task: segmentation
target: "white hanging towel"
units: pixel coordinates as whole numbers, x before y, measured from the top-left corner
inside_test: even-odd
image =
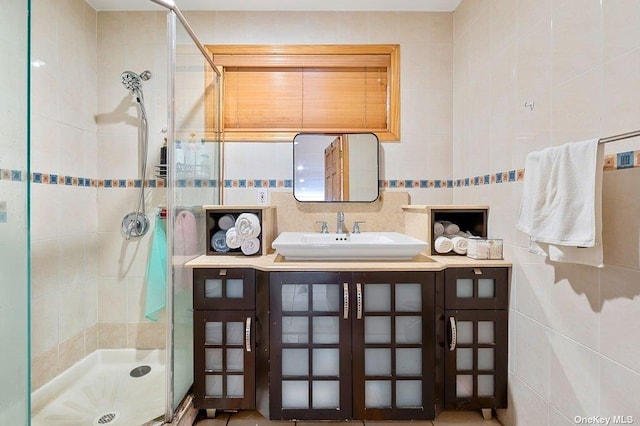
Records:
[[[571,143],[530,153],[526,158],[522,202],[516,227],[530,235],[530,251],[540,255],[548,256],[551,261],[583,264],[603,268],[602,233],[602,178],[604,155],[604,150],[597,138],[586,141]]]

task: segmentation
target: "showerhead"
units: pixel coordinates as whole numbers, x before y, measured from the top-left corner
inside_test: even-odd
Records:
[[[142,81],[140,75],[130,71],[126,71],[121,74],[121,81],[124,87],[132,93],[132,94],[140,89],[142,85]]]

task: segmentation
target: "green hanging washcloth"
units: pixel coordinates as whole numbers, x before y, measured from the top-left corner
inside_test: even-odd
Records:
[[[150,320],[156,322],[158,318],[159,311],[166,306],[166,299],[167,239],[165,226],[165,219],[156,214],[155,221],[155,225],[152,242],[151,250],[148,261],[146,276],[146,292],[145,317]]]

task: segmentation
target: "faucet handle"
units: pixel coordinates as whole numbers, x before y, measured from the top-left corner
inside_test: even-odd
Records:
[[[328,224],[328,222],[324,221],[315,221],[316,223],[320,223],[321,225],[321,233],[329,233]]]
[[[353,226],[352,234],[356,234],[360,233],[360,231],[359,224],[366,223],[366,221],[354,221]]]

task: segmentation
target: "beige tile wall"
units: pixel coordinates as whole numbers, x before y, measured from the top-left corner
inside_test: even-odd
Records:
[[[32,184],[31,192],[32,288],[32,387],[37,388],[95,349],[97,316],[98,253],[96,189],[75,186]],[[81,177],[95,177],[97,158],[97,129],[94,116],[96,112],[97,51],[96,12],[81,0],[67,0],[56,2],[37,0],[32,2],[32,60],[37,60],[40,66],[32,66],[31,171]]]
[[[527,152],[584,138],[615,135],[640,128],[640,105],[637,101],[640,84],[640,38],[637,23],[640,18],[640,1],[606,0],[507,0],[502,2],[465,0],[454,13],[454,107],[453,130],[454,148],[453,171],[459,177],[522,168]],[[638,235],[640,220],[639,169],[608,171],[604,174],[604,241],[606,267],[602,270],[576,265],[555,265],[528,253],[526,236],[514,228],[523,185],[515,183],[454,189],[454,203],[490,203],[490,234],[505,239],[507,258],[514,263],[510,303],[510,343],[509,408],[499,414],[505,424],[573,425],[575,416],[601,416],[624,415],[640,419],[640,409],[632,396],[640,393],[640,348],[631,329],[640,317],[640,245]],[[637,139],[607,144],[607,153],[639,149]],[[534,102],[534,109],[525,107],[525,102]]]
[[[451,143],[452,99],[453,78],[452,71],[452,13],[326,12],[195,12],[186,11],[185,15],[201,41],[206,44],[301,44],[344,44],[397,43],[401,44],[401,143],[383,143],[381,179],[446,179],[451,177],[452,147]],[[271,144],[244,142],[228,145],[225,149],[225,179],[291,179],[292,147],[288,143]],[[414,203],[446,204],[451,202],[451,189],[444,189],[431,191],[407,189]],[[257,190],[230,188],[225,190],[225,204],[257,204]]]

